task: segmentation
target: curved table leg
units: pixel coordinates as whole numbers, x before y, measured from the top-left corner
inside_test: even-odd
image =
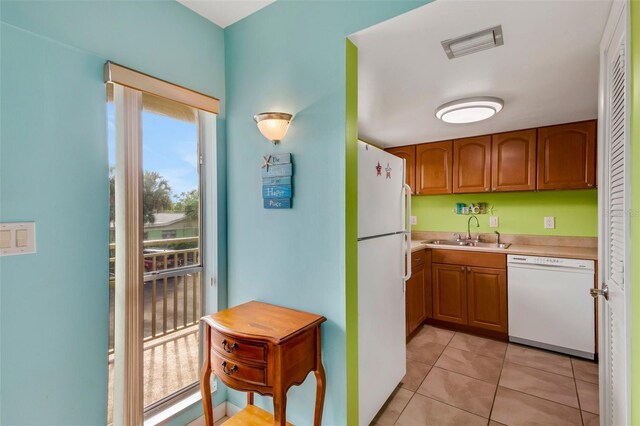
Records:
[[[326,378],[325,371],[323,367],[322,363],[320,363],[317,368],[314,372],[316,379],[317,383],[316,388],[316,397],[314,417],[314,426],[320,426],[322,419],[323,409],[326,387]]]
[[[214,422],[213,408],[211,398],[211,389],[210,385],[211,371],[210,350],[211,332],[209,327],[205,324],[205,347],[206,352],[204,357],[200,380],[200,384],[205,422],[206,426],[213,426]]]
[[[321,350],[321,329],[319,325],[316,329],[316,366],[314,372],[316,379],[316,398],[314,416],[314,426],[320,426],[322,421],[323,408],[326,389],[326,374],[322,363]]]

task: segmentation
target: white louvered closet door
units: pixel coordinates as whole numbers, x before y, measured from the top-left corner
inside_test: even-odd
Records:
[[[630,319],[629,262],[630,241],[629,222],[630,192],[629,143],[629,96],[628,67],[625,60],[628,51],[627,24],[628,9],[623,1],[613,5],[601,47],[601,84],[602,108],[600,114],[602,144],[600,198],[601,234],[600,244],[601,266],[601,289],[608,289],[608,297],[599,297],[600,407],[601,425],[629,425],[630,413],[629,405],[630,387],[629,377],[630,369]]]

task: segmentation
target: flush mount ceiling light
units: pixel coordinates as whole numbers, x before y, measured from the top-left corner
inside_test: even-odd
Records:
[[[489,118],[502,110],[504,103],[502,99],[494,97],[472,97],[454,101],[444,104],[437,108],[435,116],[444,122],[457,124],[464,123],[469,123],[481,121]]]
[[[504,43],[501,25],[498,26],[456,38],[443,41],[441,43],[449,59],[452,59],[484,50],[503,45]]]
[[[279,112],[264,112],[254,116],[254,119],[257,124],[257,126],[263,136],[275,144],[279,142],[286,134],[292,118],[291,114]]]

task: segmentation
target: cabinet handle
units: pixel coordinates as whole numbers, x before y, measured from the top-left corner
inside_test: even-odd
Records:
[[[222,342],[223,349],[228,353],[233,353],[234,350],[238,348],[238,344],[234,342],[232,345],[231,344],[227,350],[227,347],[228,343],[226,339],[225,338]]]
[[[237,365],[233,365],[228,371],[227,368],[227,362],[225,361],[223,361],[221,365],[223,369],[223,371],[226,375],[230,376],[238,370],[238,369]]]
[[[465,267],[461,267],[461,271],[465,272],[464,271],[467,269]]]

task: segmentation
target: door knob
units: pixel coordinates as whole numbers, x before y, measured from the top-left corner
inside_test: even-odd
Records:
[[[602,289],[590,288],[590,293],[593,298],[597,298],[600,294],[601,295],[607,300],[609,299],[609,289],[607,285],[604,285]]]

